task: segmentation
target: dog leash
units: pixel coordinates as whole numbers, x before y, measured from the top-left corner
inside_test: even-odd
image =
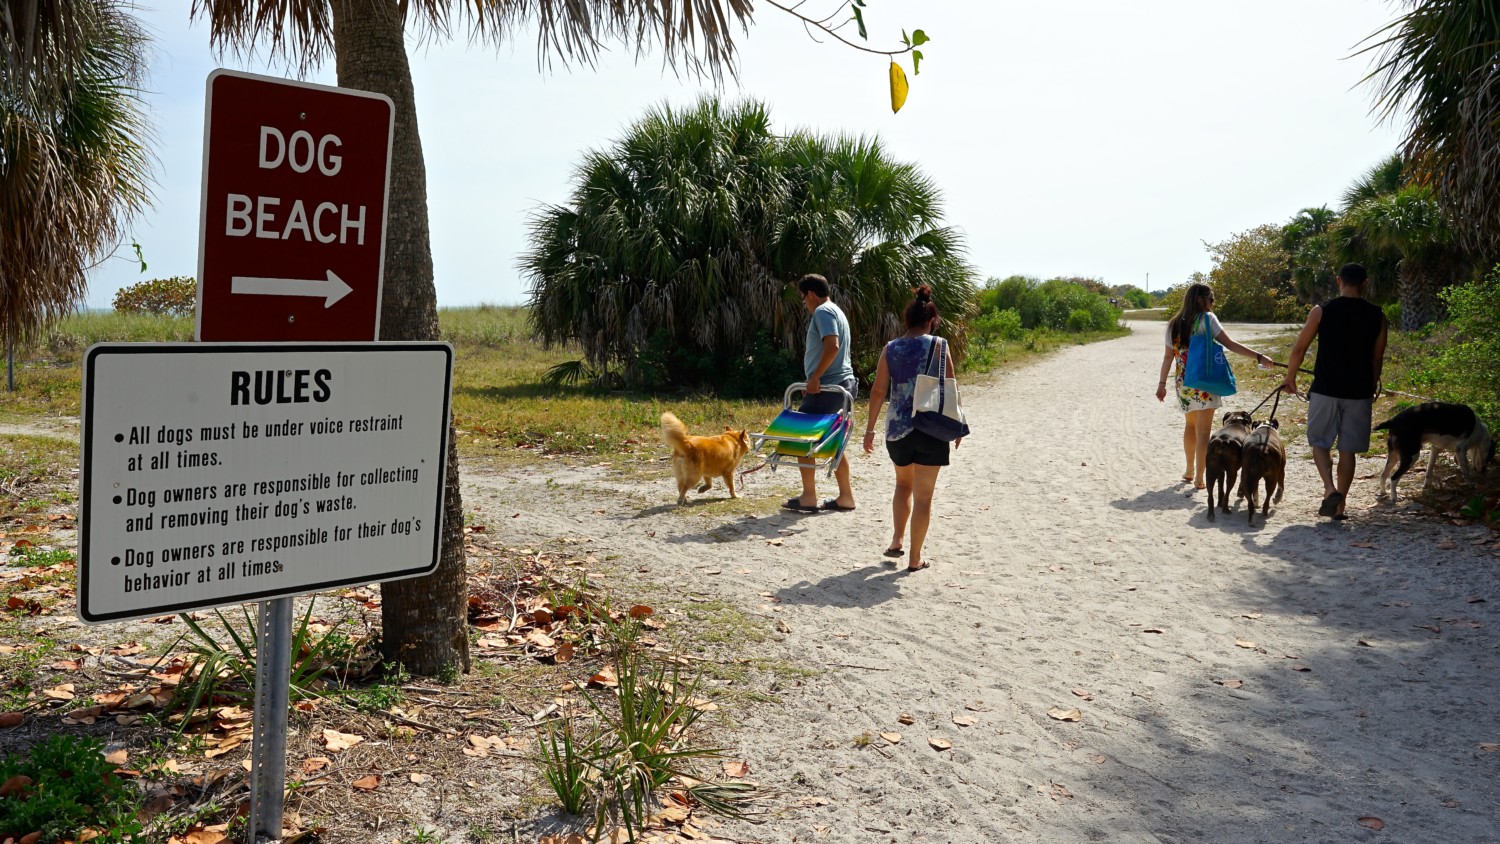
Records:
[[[1284,393],[1284,389],[1282,385],[1278,385],[1248,413],[1251,417],[1262,408],[1266,403],[1274,398],[1273,407],[1269,418],[1274,421],[1279,407],[1279,397]]]

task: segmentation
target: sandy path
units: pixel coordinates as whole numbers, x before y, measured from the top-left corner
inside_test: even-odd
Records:
[[[940,479],[929,571],[907,576],[878,556],[888,535],[890,471],[882,453],[855,462],[857,513],[733,518],[674,511],[669,480],[641,488],[602,486],[588,469],[503,477],[469,474],[468,504],[525,515],[490,522],[517,539],[583,535],[693,592],[721,596],[785,625],[766,652],[821,672],[750,715],[739,736],[754,779],[781,790],[769,823],[720,827],[720,834],[758,841],[1143,842],[1500,841],[1500,754],[1479,746],[1500,741],[1500,551],[1483,528],[1442,526],[1373,502],[1374,481],[1357,481],[1349,522],[1338,526],[1313,517],[1320,488],[1310,463],[1293,455],[1286,499],[1264,527],[1247,528],[1242,507],[1210,526],[1202,498],[1181,487],[1180,415],[1153,399],[1160,323],[1145,323],[1130,338],[1068,350],[965,395],[976,432]],[[900,731],[902,742],[858,747],[856,736]],[[770,483],[753,476],[748,494],[768,498],[787,477]],[[1051,720],[1051,707],[1081,710],[1080,723]],[[1380,836],[1356,825],[1366,815],[1385,822]],[[578,492],[562,496],[539,488],[548,479]],[[928,737],[946,737],[954,748],[936,752]],[[780,547],[765,542],[790,529]]]

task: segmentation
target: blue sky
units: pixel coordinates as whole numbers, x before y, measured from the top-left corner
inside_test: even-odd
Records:
[[[1211,266],[1203,245],[1265,222],[1283,222],[1305,206],[1336,203],[1344,187],[1399,144],[1401,127],[1379,123],[1370,113],[1369,56],[1349,58],[1358,43],[1396,15],[1395,5],[1367,0],[1262,0],[1257,3],[1162,0],[1023,3],[869,0],[871,45],[895,45],[901,29],[923,28],[932,39],[904,110],[890,113],[884,58],[812,40],[794,20],[764,3],[741,47],[740,73],[719,94],[767,101],[777,127],[880,136],[893,157],[920,165],[944,192],[947,223],[961,227],[980,275],[1081,275],[1161,289]],[[433,250],[439,306],[524,302],[526,284],[515,269],[530,212],[540,204],[566,201],[572,173],[584,150],[605,147],[652,104],[691,104],[711,83],[674,75],[653,55],[636,64],[632,52],[619,48],[592,67],[538,71],[532,32],[497,47],[471,46],[467,40],[411,44],[419,122],[426,156]],[[131,227],[151,267],[144,276],[123,249],[91,274],[87,305],[105,308],[118,288],[147,278],[196,273],[205,78],[217,66],[290,77],[289,68],[210,52],[207,31],[180,8],[142,11],[155,42],[147,103],[157,132],[156,206]],[[307,78],[334,85],[332,63]]]

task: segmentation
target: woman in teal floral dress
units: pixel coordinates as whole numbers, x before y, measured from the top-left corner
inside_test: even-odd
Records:
[[[1259,363],[1268,358],[1232,340],[1227,334],[1213,311],[1214,293],[1207,284],[1195,283],[1188,288],[1178,313],[1168,324],[1156,395],[1159,401],[1164,401],[1167,394],[1167,378],[1173,359],[1177,362],[1175,380],[1177,401],[1185,419],[1183,446],[1186,464],[1181,480],[1193,483],[1196,489],[1205,489],[1205,463],[1215,410],[1222,406],[1222,397],[1185,386],[1183,380],[1192,333],[1206,332],[1225,348],[1254,359]]]

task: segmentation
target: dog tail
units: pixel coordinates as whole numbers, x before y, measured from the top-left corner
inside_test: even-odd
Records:
[[[1371,430],[1380,431],[1388,430],[1394,420],[1394,416],[1392,418],[1378,424]]]
[[[686,427],[672,412],[663,412],[661,419],[662,431],[665,441],[670,445],[674,452],[681,453],[686,453],[688,432]]]

